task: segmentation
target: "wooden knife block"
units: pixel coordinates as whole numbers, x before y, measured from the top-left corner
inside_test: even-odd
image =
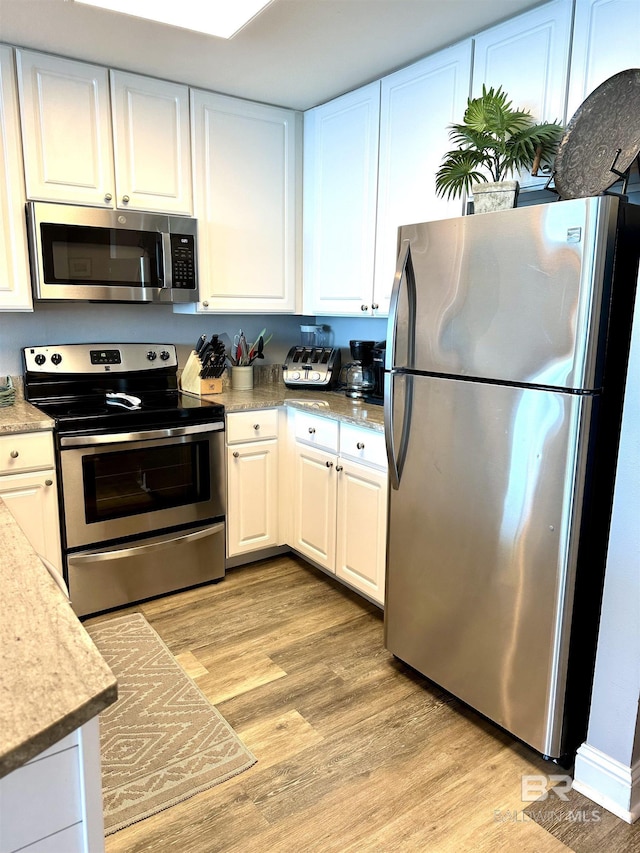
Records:
[[[195,351],[192,351],[182,372],[180,380],[180,387],[183,392],[189,393],[198,396],[202,396],[221,393],[223,389],[223,382],[222,378],[210,378],[202,379],[199,375],[202,368],[202,365],[198,356]]]

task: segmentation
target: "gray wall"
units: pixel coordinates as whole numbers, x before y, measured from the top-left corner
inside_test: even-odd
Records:
[[[194,315],[173,314],[170,306],[139,305],[51,303],[36,305],[33,312],[17,313],[0,313],[0,375],[20,375],[23,371],[21,360],[21,349],[28,346],[83,342],[98,343],[140,341],[178,344],[180,363],[183,367],[189,352],[199,335],[226,332],[232,339],[241,327],[251,342],[265,326],[274,337],[265,350],[265,363],[281,363],[291,346],[300,342],[300,325],[316,322],[316,318],[290,315]],[[359,337],[378,340],[385,338],[387,321],[368,318],[319,318],[317,322],[326,325],[334,345],[344,349],[343,357],[347,357],[349,339]]]

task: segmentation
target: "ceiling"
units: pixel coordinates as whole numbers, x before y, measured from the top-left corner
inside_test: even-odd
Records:
[[[253,100],[303,110],[326,101],[536,5],[542,0],[275,0],[229,41],[86,6],[67,0],[0,0],[0,41],[174,81]]]

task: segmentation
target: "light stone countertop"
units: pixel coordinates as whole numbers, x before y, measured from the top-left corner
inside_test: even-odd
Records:
[[[22,398],[19,391],[12,406],[0,407],[0,435],[14,433],[47,430],[53,429],[54,421]]]
[[[224,384],[222,394],[208,395],[203,398],[224,405],[226,412],[231,413],[285,405],[333,419],[378,431],[384,431],[383,414],[383,406],[351,400],[345,396],[344,392],[300,390],[288,388],[281,383],[255,384],[254,389],[247,391],[235,391],[228,385]]]
[[[0,778],[22,765],[98,714],[117,699],[116,679],[76,616],[67,600],[41,562],[6,506],[0,498],[0,575],[2,579],[2,614],[0,624]]]

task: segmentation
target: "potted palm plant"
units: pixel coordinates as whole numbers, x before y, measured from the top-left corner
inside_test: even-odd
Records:
[[[530,113],[521,109],[514,109],[502,87],[488,89],[483,85],[482,96],[469,99],[462,123],[450,125],[449,137],[458,147],[447,152],[436,175],[436,194],[450,199],[472,191],[475,211],[480,212],[515,206],[519,182],[505,179],[529,168],[535,176],[541,163],[550,162],[563,132],[563,126],[557,122],[536,124]],[[493,197],[483,204],[483,190],[491,192]]]

